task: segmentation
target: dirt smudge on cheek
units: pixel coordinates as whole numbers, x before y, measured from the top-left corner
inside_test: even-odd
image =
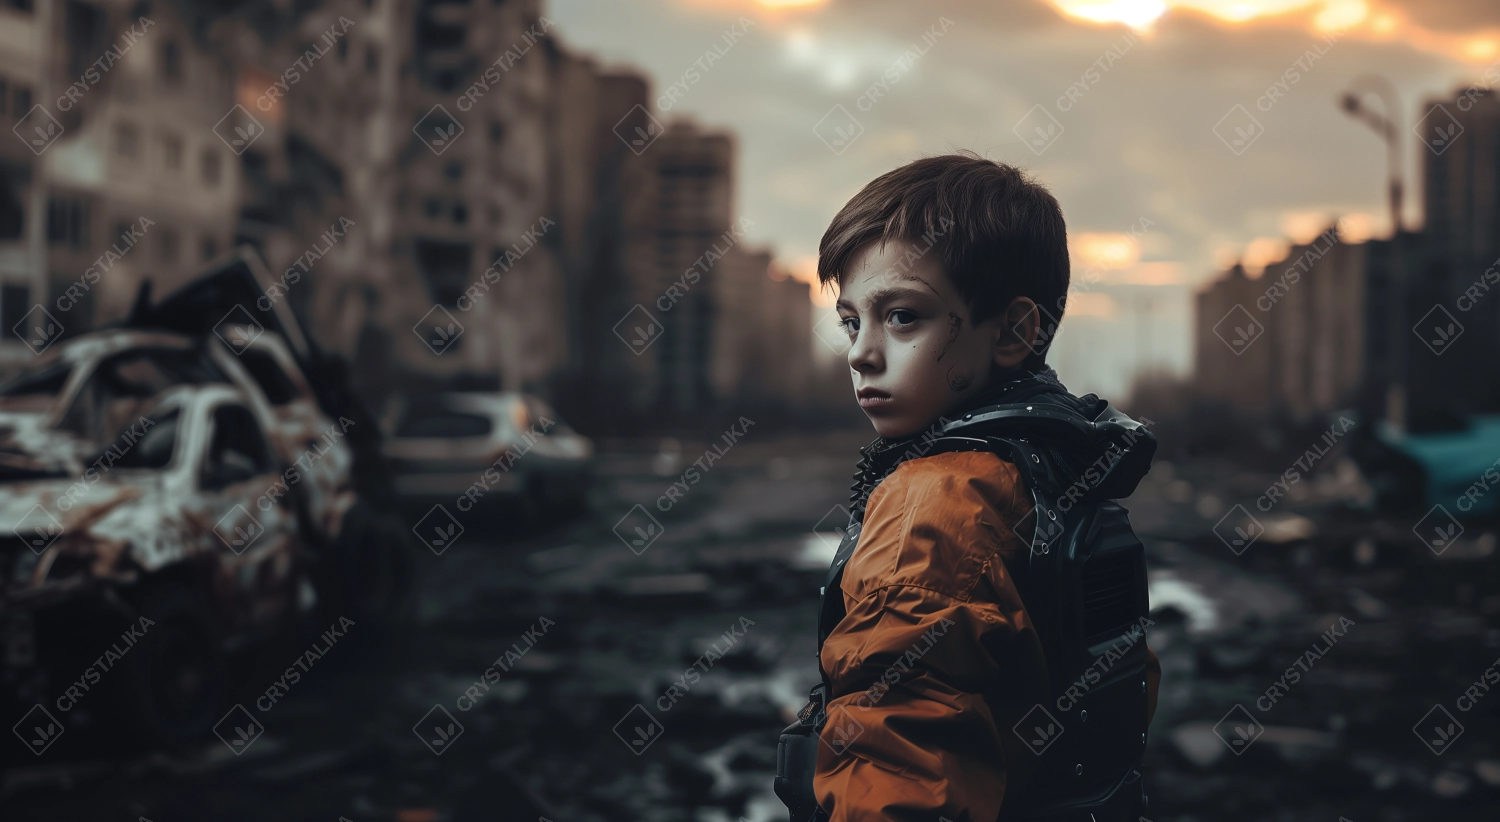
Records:
[[[955,392],[961,392],[969,388],[973,383],[974,375],[966,373],[955,373],[957,366],[948,368],[946,374],[949,387]]]
[[[955,313],[950,311],[948,320],[949,326],[949,333],[948,338],[938,356],[936,361],[940,362],[952,346],[961,332],[963,321],[961,317]]]

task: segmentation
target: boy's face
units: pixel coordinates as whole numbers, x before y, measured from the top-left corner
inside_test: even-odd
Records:
[[[977,323],[936,256],[929,253],[907,264],[902,260],[917,249],[906,241],[889,240],[883,246],[876,240],[858,250],[839,279],[840,293],[836,308],[852,344],[848,356],[853,385],[860,405],[881,437],[893,438],[918,433],[938,419],[943,412],[994,383],[996,378],[1019,366],[1030,353],[1037,322],[1036,306],[1029,298],[1017,297],[1004,311]]]

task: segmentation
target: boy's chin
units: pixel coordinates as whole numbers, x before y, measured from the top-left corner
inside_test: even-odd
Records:
[[[897,439],[919,433],[929,426],[926,422],[886,417],[882,418],[867,414],[877,434],[881,437],[887,439]]]

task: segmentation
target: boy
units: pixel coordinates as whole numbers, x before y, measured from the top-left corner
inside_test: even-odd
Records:
[[[819,280],[838,286],[837,312],[852,344],[847,354],[856,398],[880,437],[863,452],[852,502],[852,521],[826,582],[819,625],[821,682],[779,749],[777,787],[795,822],[1066,820],[1134,820],[1145,805],[1138,767],[1156,697],[1160,666],[1143,640],[1146,604],[1143,550],[1114,499],[1129,495],[1148,467],[1156,443],[1148,430],[1092,395],[1071,396],[1042,360],[1066,301],[1069,271],[1064,220],[1055,198],[1016,169],[966,153],[920,159],[873,180],[838,213],[820,242]]]

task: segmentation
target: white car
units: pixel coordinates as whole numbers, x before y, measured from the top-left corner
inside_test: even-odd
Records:
[[[421,402],[409,402],[397,412],[384,448],[398,495],[411,504],[442,504],[465,512],[519,496],[542,509],[582,504],[592,480],[593,442],[570,428],[544,400],[519,392],[449,392]]]

